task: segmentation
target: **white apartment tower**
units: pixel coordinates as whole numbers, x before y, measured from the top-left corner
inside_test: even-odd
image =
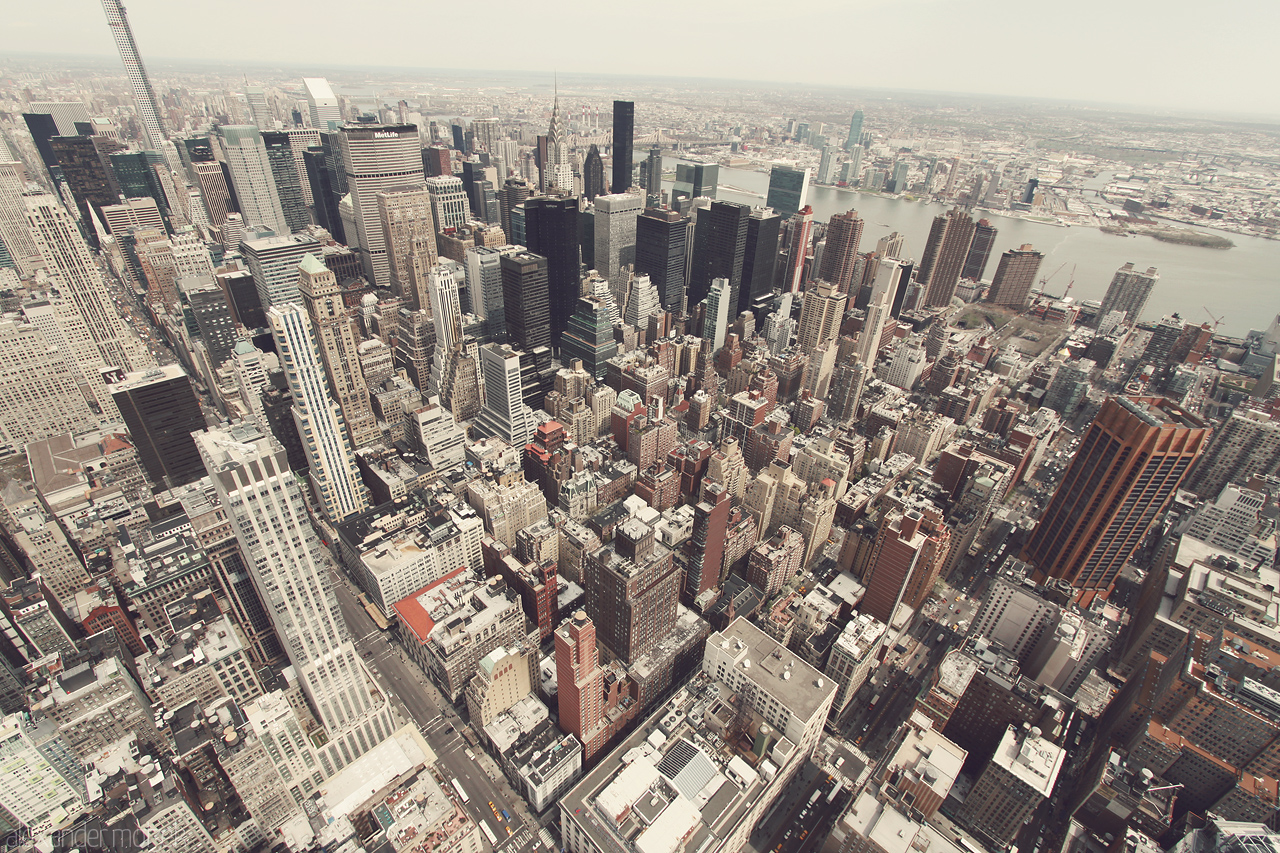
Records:
[[[341,128],[342,157],[356,225],[355,235],[348,234],[348,241],[359,251],[366,275],[377,287],[389,287],[391,283],[387,236],[379,216],[378,194],[402,188],[422,187],[424,178],[422,155],[417,126],[410,124],[392,125],[354,125]]]
[[[449,228],[462,228],[471,219],[469,199],[461,178],[453,176],[434,176],[424,180],[431,197],[434,220],[437,231],[443,231]]]
[[[344,124],[340,104],[326,78],[302,78],[306,93],[309,111],[309,116],[312,127],[321,132],[336,130]]]
[[[893,299],[897,288],[905,284],[901,279],[904,267],[900,261],[890,258],[882,258],[872,285],[872,290],[866,310],[866,320],[857,342],[857,354],[861,363],[873,368],[883,330],[891,315]]]
[[[229,170],[245,227],[265,226],[279,235],[286,235],[290,233],[276,187],[265,147],[259,129],[252,125],[233,125],[218,128],[218,137],[223,156]]]
[[[351,442],[339,405],[331,398],[327,379],[311,324],[306,311],[297,304],[290,303],[271,307],[267,312],[282,367],[285,371],[293,398],[293,415],[308,455],[310,481],[327,517],[335,523],[367,508],[367,496],[359,476]]]
[[[26,206],[22,196],[26,186],[26,177],[22,162],[9,160],[0,162],[0,238],[12,257],[21,277],[30,277],[44,264],[41,254],[32,237],[26,215]]]
[[[289,468],[283,447],[248,423],[193,434],[222,506],[231,522],[253,580],[294,667],[306,697],[329,739],[318,751],[327,777],[373,748],[396,729],[398,720],[385,695],[371,693],[372,677],[360,661],[331,589],[331,572],[327,555],[307,517],[307,505],[300,482]]]
[[[497,436],[513,447],[523,447],[530,439],[536,426],[531,407],[524,405],[519,354],[506,346],[489,344],[479,349],[481,373],[484,383],[485,399],[484,406],[474,423],[475,432],[487,436]]]
[[[112,34],[122,59],[130,86],[149,147],[154,150],[163,151],[165,144],[165,135],[157,99],[138,51],[124,7],[119,0],[103,0],[103,5]]]

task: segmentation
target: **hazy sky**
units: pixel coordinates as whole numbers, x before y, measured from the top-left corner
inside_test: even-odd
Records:
[[[803,3],[761,0],[646,0],[642,2],[494,0],[479,4],[444,4],[407,0],[276,2],[225,0],[209,5],[165,0],[129,0],[128,11],[143,59],[192,58],[263,64],[297,63],[574,72],[637,73],[1052,97],[1203,111],[1248,112],[1280,117],[1280,89],[1273,55],[1280,38],[1280,1],[1263,0],[812,0]],[[0,52],[115,54],[101,6],[93,0],[41,0],[9,3],[0,32]]]

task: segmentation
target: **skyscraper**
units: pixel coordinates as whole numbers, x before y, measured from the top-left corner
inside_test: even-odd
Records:
[[[599,381],[603,381],[606,374],[606,362],[618,353],[618,345],[614,337],[614,329],[607,305],[592,295],[579,298],[578,308],[570,318],[568,327],[561,337],[561,360],[567,364],[574,358],[582,360],[583,368]]]
[[[300,480],[289,470],[284,448],[247,423],[200,432],[195,438],[220,502],[230,520],[254,583],[318,722],[324,727],[324,737],[313,739],[323,775],[328,777],[390,736],[400,723],[385,693],[370,689],[374,681],[359,659],[333,593],[329,558],[309,520]],[[291,305],[298,318],[305,320],[305,315]]]
[[[828,223],[826,234],[826,247],[817,277],[832,283],[839,292],[850,293],[859,244],[864,228],[864,222],[854,209],[845,213],[833,216]]]
[[[249,111],[251,123],[257,126],[264,131],[268,131],[274,129],[274,123],[264,87],[246,87],[245,92],[246,105]]]
[[[385,239],[390,285],[394,292],[410,301],[416,310],[424,310],[429,302],[426,291],[428,274],[438,261],[438,253],[431,195],[426,187],[422,186],[377,193],[378,212]]]
[[[532,437],[535,427],[532,409],[523,400],[520,354],[505,345],[487,344],[479,348],[481,372],[484,380],[485,396],[484,405],[472,428],[481,436],[496,436],[514,447],[523,447]]]
[[[718,185],[718,163],[678,163],[672,190],[672,207],[677,199],[685,198],[689,199],[703,197],[715,199]]]
[[[805,291],[797,335],[797,347],[807,355],[812,354],[814,350],[837,337],[848,303],[848,294],[840,291],[830,282],[820,281],[814,283]]]
[[[607,190],[605,183],[603,162],[597,145],[593,143],[589,148],[583,163],[583,194],[589,200],[593,200],[598,196],[605,194]]]
[[[341,130],[341,146],[347,182],[357,233],[347,235],[350,245],[359,250],[366,275],[378,287],[389,287],[391,283],[390,264],[387,257],[386,235],[378,215],[378,194],[398,189],[423,186],[424,178],[417,127],[413,124],[344,126]]]
[[[1024,307],[1043,258],[1042,254],[1034,250],[1030,244],[1024,244],[1018,249],[1008,250],[1002,255],[986,298],[989,303],[1019,310]]]
[[[292,412],[298,433],[302,438],[308,460],[308,477],[326,518],[335,523],[367,508],[367,496],[360,479],[350,438],[338,404],[331,397],[323,364],[307,312],[295,302],[271,307],[267,312],[281,364],[287,378],[293,401]]]
[[[311,126],[321,132],[337,130],[344,122],[339,102],[326,78],[302,78],[307,98]]]
[[[1188,470],[1201,453],[1212,429],[1167,399],[1156,397],[1112,397],[1104,404],[1085,434],[1055,493],[1021,555],[1035,566],[1035,580],[1064,579],[1090,600],[1096,593],[1108,594],[1118,574],[1175,493]]]
[[[529,250],[545,257],[550,309],[552,345],[556,345],[576,307],[581,287],[579,252],[579,204],[577,198],[540,196],[527,199],[524,203],[526,244]]]
[[[711,342],[713,352],[718,351],[723,347],[729,323],[729,310],[732,296],[729,286],[729,280],[725,278],[715,278],[703,303],[705,310],[702,339]]]
[[[113,140],[84,136],[58,137],[51,138],[50,144],[55,155],[58,159],[63,176],[74,197],[81,218],[90,233],[93,229],[88,225],[92,210],[100,215],[102,207],[118,203],[120,187],[105,165],[106,155],[121,147]]]
[[[782,216],[789,217],[794,215],[807,205],[807,194],[809,182],[809,174],[807,169],[778,164],[771,168],[766,206],[778,211]]]
[[[563,729],[579,738],[584,745],[584,757],[589,761],[604,745],[605,738],[598,735],[604,715],[604,669],[599,666],[595,627],[585,610],[579,610],[556,630],[554,636],[557,686],[558,718]]]
[[[746,243],[744,257],[742,283],[739,297],[738,312],[752,310],[758,319],[767,313],[766,308],[772,298],[778,259],[782,220],[778,213],[767,207],[754,207],[748,219]]]
[[[546,140],[546,154],[539,165],[541,169],[542,189],[544,193],[555,191],[563,194],[574,195],[573,167],[568,146],[567,135],[559,112],[558,93],[553,104],[553,109]]]
[[[528,181],[521,177],[510,177],[504,182],[499,192],[499,202],[501,225],[510,242],[516,242],[512,230],[511,213],[514,208],[524,203],[532,193],[533,187]]]
[[[105,366],[127,371],[144,369],[152,364],[133,331],[127,328],[115,308],[102,274],[72,217],[54,196],[46,194],[25,195],[27,218],[33,240],[44,261],[45,269],[57,278],[62,294],[70,298],[96,349],[99,360],[96,365],[86,360],[89,354],[72,344],[72,351],[86,378],[101,384],[101,368]]]
[[[663,162],[661,149],[656,146],[651,148],[645,164],[645,179],[644,184],[647,207],[662,207],[662,190]]]
[[[594,254],[595,268],[609,280],[618,304],[622,303],[621,295],[625,293],[626,279],[625,266],[634,266],[635,256],[637,219],[643,207],[643,198],[627,194],[612,194],[598,197],[595,202]]]
[[[333,398],[339,405],[355,449],[380,441],[381,433],[371,407],[368,390],[359,365],[358,342],[347,314],[335,274],[324,265],[315,254],[307,254],[299,264],[298,293],[309,317],[312,333],[318,347]]]
[[[869,369],[874,368],[875,362],[884,328],[892,312],[892,304],[896,293],[907,285],[903,280],[904,272],[909,269],[896,259],[887,258],[881,260],[872,284],[871,294],[866,310],[866,317],[857,342],[857,354],[861,363]]]
[[[514,347],[526,351],[551,345],[551,333],[547,258],[532,252],[519,252],[501,257],[503,297],[508,339]]]
[[[746,245],[747,229],[751,208],[741,203],[717,200],[712,202],[709,208],[699,211],[695,229],[695,244],[687,297],[688,304],[692,306],[705,299],[715,278],[727,278],[735,306],[739,298]]]
[[[846,152],[853,150],[860,143],[864,118],[863,111],[859,109],[854,112],[851,119],[849,130],[844,146]]]
[[[790,225],[791,241],[788,251],[787,267],[784,272],[783,291],[798,295],[805,280],[805,266],[812,244],[813,220],[812,208],[806,204],[791,219]]]
[[[290,232],[303,231],[311,222],[294,158],[294,151],[290,135],[284,132],[267,131],[262,133],[262,139],[271,173],[282,209],[285,222]]]
[[[961,278],[980,282],[985,271],[998,231],[986,218],[979,220],[975,225],[973,238],[962,269]]]
[[[681,308],[686,282],[687,244],[690,220],[675,211],[651,208],[643,212],[636,220],[635,268],[637,274],[647,274],[656,288],[663,310],[675,311]]]
[[[9,252],[21,277],[33,276],[36,270],[43,265],[43,261],[32,237],[26,216],[26,206],[22,196],[25,191],[26,177],[22,162],[0,160],[0,240]]]
[[[282,236],[291,232],[284,214],[260,130],[254,125],[229,125],[218,127],[218,138],[246,228],[265,227]]]
[[[614,100],[613,105],[613,152],[611,189],[614,194],[624,193],[632,186],[634,135],[634,102]]]
[[[1133,325],[1139,322],[1150,294],[1159,278],[1158,270],[1152,266],[1144,273],[1138,272],[1130,261],[1121,267],[1115,274],[1103,300],[1097,315],[1100,321],[1112,311],[1124,311],[1126,323]]]
[[[193,181],[198,187],[210,224],[219,229],[233,209],[228,181],[222,164],[215,160],[193,162],[191,166]]]
[[[424,179],[432,200],[432,211],[437,231],[461,228],[471,220],[470,201],[461,178],[451,175],[447,175]]]
[[[166,139],[159,106],[144,65],[139,54],[124,7],[119,0],[103,0],[103,5],[114,40],[120,53],[149,148],[159,151],[164,149]]]
[[[917,280],[925,289],[920,308],[947,307],[953,297],[974,236],[975,224],[971,217],[961,209],[957,207],[945,215],[940,215],[934,219],[917,274]]]
[[[502,247],[486,247],[480,246],[468,248],[465,253],[466,280],[472,312],[484,318],[486,335],[491,341],[501,343],[507,340],[501,266],[501,257],[523,250],[521,246],[509,245]]]
[[[204,467],[191,434],[208,426],[189,378],[179,365],[169,366],[129,374],[121,381],[108,386],[136,449],[140,463],[157,491],[172,489],[195,481],[204,476]]]

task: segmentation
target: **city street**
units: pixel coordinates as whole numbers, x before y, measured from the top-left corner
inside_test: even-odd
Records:
[[[478,747],[470,749],[475,759],[467,757],[468,744],[459,731],[465,724],[423,672],[406,658],[391,633],[379,630],[369,615],[356,600],[354,588],[339,572],[334,572],[334,590],[342,613],[361,656],[370,667],[380,687],[393,698],[402,716],[416,725],[437,756],[437,766],[447,785],[456,778],[470,797],[464,808],[477,822],[487,824],[498,839],[494,850],[530,853],[548,847],[538,835],[538,824],[529,813],[523,799],[512,789],[491,758]],[[504,808],[511,817],[510,822],[500,817]]]

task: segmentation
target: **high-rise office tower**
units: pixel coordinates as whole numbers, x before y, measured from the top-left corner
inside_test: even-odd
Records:
[[[624,193],[632,186],[634,135],[634,102],[614,100],[613,105],[613,152],[611,189],[614,194]]]
[[[1132,263],[1127,263],[1116,272],[1103,300],[1097,316],[1101,319],[1106,317],[1111,311],[1124,311],[1126,323],[1133,325],[1139,322],[1150,294],[1159,278],[1158,270],[1151,266],[1145,273],[1136,271]]]
[[[551,345],[551,334],[548,271],[547,258],[532,252],[518,252],[501,257],[504,308],[508,339],[513,346],[524,351]]]
[[[595,627],[585,610],[578,610],[572,617],[556,629],[554,636],[557,690],[558,718],[563,729],[577,737],[584,745],[583,759],[589,760],[601,750],[606,742],[608,729],[603,726],[605,693],[604,680],[605,671],[599,664]]]
[[[244,93],[251,123],[258,127],[263,131],[268,131],[274,129],[274,122],[265,89],[261,87],[246,87]]]
[[[647,274],[657,290],[662,308],[668,311],[679,310],[683,301],[686,279],[687,244],[690,220],[675,211],[651,208],[643,212],[636,220],[635,268],[637,274]]]
[[[709,208],[699,211],[695,229],[695,242],[687,298],[688,305],[694,305],[705,299],[715,278],[728,278],[734,306],[739,300],[746,246],[747,231],[751,208],[741,203],[717,200],[712,202]]]
[[[290,135],[284,132],[266,131],[261,134],[271,174],[281,206],[286,224],[290,233],[304,230],[311,222],[294,158],[294,152]]]
[[[437,231],[461,228],[471,220],[470,201],[464,184],[460,177],[450,175],[424,179],[432,200],[432,211]]]
[[[26,173],[20,161],[0,161],[0,240],[8,251],[20,276],[25,278],[34,275],[44,262],[32,237],[26,215],[26,205],[22,197],[26,187]]]
[[[344,122],[339,102],[326,78],[302,78],[307,98],[311,126],[321,132],[333,131],[342,126]]]
[[[866,310],[866,318],[858,339],[857,352],[860,362],[870,368],[874,367],[883,331],[891,315],[894,294],[906,286],[906,282],[902,280],[907,269],[899,260],[886,258],[881,261],[872,284],[872,290]]]
[[[252,125],[219,126],[218,137],[224,160],[228,167],[242,217],[246,227],[265,227],[279,234],[289,234],[290,230],[284,214],[260,130]]]
[[[1007,250],[1001,257],[985,300],[992,304],[1017,309],[1024,308],[1044,256],[1039,252],[1035,251],[1030,244],[1024,244],[1018,249]]]
[[[341,130],[342,155],[356,228],[355,235],[347,234],[351,245],[359,251],[366,274],[372,283],[380,287],[390,287],[391,278],[385,233],[378,215],[378,193],[423,185],[424,181],[418,132],[414,124],[400,125],[370,125],[344,126]]]
[[[163,151],[166,139],[158,102],[136,45],[123,4],[117,0],[103,0],[103,5],[112,34],[122,59],[130,87],[149,148]]]
[[[133,331],[128,329],[116,311],[102,274],[72,217],[54,196],[46,194],[24,196],[31,236],[44,261],[45,270],[54,277],[62,294],[69,297],[95,346],[99,360],[96,365],[85,361],[88,354],[73,345],[71,351],[88,379],[100,374],[102,366],[128,371],[144,369],[152,364]]]
[[[230,213],[235,212],[231,199],[230,188],[222,164],[216,161],[192,162],[193,179],[199,190],[210,224],[216,228],[220,228]]]
[[[675,207],[676,199],[690,199],[704,197],[715,200],[718,186],[718,163],[698,163],[692,164],[678,163],[672,190],[672,206]]]
[[[788,217],[793,216],[807,205],[807,194],[809,183],[809,174],[807,169],[778,164],[771,168],[766,206],[778,211],[783,216]]]
[[[472,312],[485,319],[485,337],[494,342],[505,342],[507,338],[501,266],[501,257],[524,250],[522,246],[510,245],[500,247],[471,247],[465,251],[465,272],[467,289],[471,302]]]
[[[728,329],[730,317],[729,312],[732,294],[729,287],[729,280],[725,278],[715,278],[703,303],[705,310],[702,335],[703,340],[711,342],[713,352],[718,351],[723,347]]]
[[[284,448],[244,422],[230,427],[212,428],[195,437],[223,510],[231,521],[248,569],[317,721],[324,727],[324,737],[313,739],[323,775],[327,777],[387,739],[400,723],[385,693],[372,690],[373,678],[360,661],[333,592],[329,558],[310,522],[300,480],[289,469]],[[298,318],[306,316],[292,306]]]
[[[512,177],[506,179],[499,191],[499,205],[501,221],[501,225],[510,242],[515,242],[512,229],[511,212],[517,206],[525,203],[532,193],[533,187],[528,181],[521,177]]]
[[[298,290],[301,301],[307,312],[333,397],[340,407],[354,447],[358,449],[381,440],[381,433],[370,405],[368,389],[359,366],[358,342],[347,314],[335,274],[314,254],[307,254],[299,264]]]
[[[812,354],[814,350],[837,337],[848,303],[848,293],[838,291],[831,282],[819,281],[805,291],[797,335],[797,347],[807,355]]]
[[[646,202],[646,207],[662,207],[662,189],[663,163],[661,149],[656,146],[651,148],[645,164],[645,178],[644,182]]]
[[[428,275],[439,259],[431,193],[423,186],[378,193],[376,198],[380,223],[384,233],[390,285],[396,294],[409,300],[415,310],[425,310],[429,302],[426,290]]]
[[[204,467],[191,434],[204,429],[207,424],[189,377],[178,364],[164,367],[128,374],[120,381],[108,386],[137,450],[140,464],[157,491],[172,489],[195,481],[204,476]]]
[[[241,241],[239,245],[257,291],[259,304],[264,307],[298,301],[298,292],[299,264],[306,254],[320,252],[320,244],[311,237],[304,235],[292,235]]]
[[[561,337],[561,360],[567,364],[576,358],[582,361],[583,368],[598,381],[604,381],[608,360],[618,354],[618,345],[614,337],[614,325],[606,303],[592,295],[579,298],[578,308],[570,318],[568,327]]]
[[[462,339],[462,322],[458,286],[453,274],[447,267],[440,265],[430,269],[428,289],[430,296],[430,303],[436,335],[437,348],[447,351],[460,344]]]
[[[787,256],[787,267],[784,272],[783,291],[795,294],[800,293],[805,277],[806,262],[811,250],[813,227],[813,219],[812,208],[806,205],[792,217],[790,222],[791,240]]]
[[[742,282],[739,298],[738,311],[753,311],[756,317],[763,317],[768,313],[766,309],[772,298],[778,259],[782,220],[778,213],[767,207],[754,207],[748,219]]]
[[[612,194],[598,197],[595,201],[594,254],[595,268],[610,281],[617,304],[622,304],[626,283],[625,266],[634,266],[635,260],[637,219],[643,207],[643,198],[628,194]]]
[[[497,225],[500,221],[500,213],[496,191],[497,169],[481,161],[481,155],[476,154],[462,162],[462,179],[469,198],[472,212],[475,218],[483,222]]]
[[[430,145],[422,150],[425,176],[432,177],[452,174],[450,149],[444,145]]]
[[[78,818],[86,806],[85,770],[83,766],[58,733],[57,725],[33,722],[27,712],[18,712],[0,720],[0,754],[4,755],[8,770],[0,783],[0,806],[4,811],[3,823],[7,832],[21,831],[35,837],[47,836],[69,820]]]
[[[472,426],[481,436],[496,436],[514,447],[523,447],[531,439],[536,425],[531,407],[524,404],[522,383],[520,354],[505,345],[487,344],[479,348],[481,372],[484,380],[485,396],[484,406]]]
[[[525,226],[525,239],[529,250],[546,258],[551,324],[551,341],[554,346],[567,327],[569,318],[575,309],[581,286],[579,251],[579,204],[577,198],[561,197],[533,197],[524,202]]]
[[[603,161],[597,145],[593,143],[589,148],[583,163],[583,194],[589,200],[593,200],[598,196],[606,194],[607,190],[605,183]]]
[[[59,162],[63,177],[73,196],[81,218],[90,232],[92,228],[88,225],[92,210],[100,215],[102,207],[119,202],[120,188],[114,176],[106,167],[106,156],[122,147],[115,140],[85,136],[58,137],[51,138],[50,144]]]
[[[986,218],[978,220],[974,228],[973,238],[961,272],[961,278],[979,282],[984,274],[998,231]]]
[[[859,109],[854,112],[852,116],[847,137],[843,149],[847,152],[852,150],[860,144],[864,116],[863,111]]]
[[[966,257],[973,239],[975,224],[971,217],[960,208],[955,208],[947,214],[935,217],[917,273],[917,280],[925,290],[919,306],[927,308],[948,306],[954,295]]]
[[[1021,555],[1035,566],[1035,579],[1064,579],[1088,598],[1109,592],[1123,567],[1176,492],[1188,470],[1201,453],[1212,429],[1167,399],[1156,397],[1112,397],[1103,405],[1084,436],[1055,493]]]
[[[845,213],[833,216],[828,223],[826,234],[826,247],[817,277],[833,284],[838,291],[849,294],[852,286],[852,279],[860,241],[865,224],[854,209]]]
[[[335,523],[367,508],[366,492],[360,480],[350,437],[337,402],[333,400],[315,336],[307,312],[296,302],[271,307],[267,312],[281,364],[287,378],[293,401],[292,414],[308,457],[308,477],[326,518]]]
[[[1280,422],[1274,421],[1264,412],[1239,407],[1217,428],[1212,441],[1189,478],[1187,488],[1206,499],[1213,499],[1230,483],[1246,483],[1253,477],[1274,476],[1280,469]]]

